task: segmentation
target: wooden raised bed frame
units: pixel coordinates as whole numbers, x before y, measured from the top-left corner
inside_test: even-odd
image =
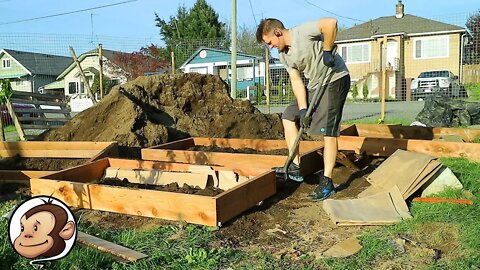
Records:
[[[341,135],[375,138],[385,138],[408,139],[429,140],[438,139],[448,135],[456,135],[466,142],[471,142],[475,139],[480,138],[480,129],[445,128],[422,127],[416,126],[388,125],[382,124],[355,124],[351,125],[342,125]]]
[[[106,157],[118,157],[118,146],[117,142],[105,142],[55,141],[23,141],[21,142],[0,142],[0,157],[3,158],[13,157],[17,155],[21,157],[28,158],[89,158],[88,162],[94,161]],[[52,173],[52,171],[9,170],[0,170],[0,181],[4,181],[23,182],[27,181],[31,178],[41,177]]]
[[[197,145],[242,148],[251,148],[259,150],[269,150],[287,147],[284,140],[240,139],[199,138],[195,137],[164,144],[142,150],[142,159],[147,160],[171,161],[201,164],[215,164],[229,166],[235,166],[242,169],[245,174],[257,167],[264,170],[276,166],[280,166],[284,164],[286,157],[262,155],[195,151],[184,150]],[[338,139],[338,149],[346,151],[353,151],[359,154],[364,153],[374,156],[388,157],[398,149],[413,151],[439,157],[462,157],[475,162],[480,162],[480,143],[447,142],[415,139],[381,138],[349,136],[341,135]],[[301,141],[300,146],[302,169],[305,175],[323,167],[322,157],[319,148],[323,147],[323,141]],[[356,126],[352,125],[348,130],[351,131]],[[343,134],[347,130],[343,129]]]
[[[274,171],[264,172],[214,197],[150,190],[145,190],[88,183],[100,179],[107,167],[116,167],[130,169],[156,169],[174,171],[187,171],[190,164],[159,162],[105,158],[97,161],[57,172],[40,178],[32,178],[30,181],[32,196],[41,195],[51,195],[61,200],[70,206],[91,209],[134,215],[159,218],[170,220],[179,220],[191,223],[213,226],[219,226],[265,199],[276,193],[276,180]],[[212,167],[216,170],[233,170],[238,172],[237,168],[231,167]]]
[[[273,167],[279,166],[283,166],[288,156],[256,154],[213,152],[186,150],[195,146],[214,146],[224,148],[232,148],[236,149],[249,148],[259,151],[265,151],[277,149],[287,149],[286,142],[282,140],[246,139],[235,139],[195,137],[176,141],[140,150],[142,151],[142,160],[146,160],[187,163],[205,165],[216,165],[239,168],[245,175],[255,175],[259,169],[262,171],[269,170]],[[316,151],[324,144],[318,141],[300,141],[300,154],[302,174],[307,175],[323,168],[323,160],[320,154]]]

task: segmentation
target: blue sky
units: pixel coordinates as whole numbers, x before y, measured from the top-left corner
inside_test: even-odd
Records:
[[[15,21],[73,11],[122,2],[128,0],[110,0],[106,1],[84,0],[80,1],[58,0],[0,0],[0,35],[8,33],[28,33],[61,35],[83,35],[87,36],[92,34],[100,36],[127,37],[150,40],[160,40],[159,33],[159,28],[155,26],[155,12],[161,17],[165,19],[175,15],[179,5],[184,5],[188,8],[194,5],[195,0],[183,0],[179,1],[169,0],[139,0],[119,5],[62,16],[11,24],[5,24]],[[261,17],[276,17],[282,20],[287,27],[323,17],[329,16],[338,18],[340,25],[348,27],[360,22],[343,17],[365,21],[383,16],[395,15],[396,0],[340,0],[336,1],[316,0],[237,0],[238,24],[254,27]],[[413,15],[445,21],[458,24],[463,24],[469,14],[480,9],[480,0],[459,0],[455,1],[439,0],[404,0],[405,12]],[[222,21],[230,21],[231,15],[231,0],[206,0],[218,12]],[[322,8],[341,16],[334,15],[326,12]]]

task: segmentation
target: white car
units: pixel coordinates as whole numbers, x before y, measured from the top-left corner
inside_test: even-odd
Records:
[[[414,79],[411,84],[411,92],[412,100],[416,100],[423,99],[429,95],[437,93],[441,93],[453,98],[466,97],[466,92],[464,88],[458,81],[458,76],[447,70],[435,70],[431,71],[427,71],[421,72],[418,78]]]

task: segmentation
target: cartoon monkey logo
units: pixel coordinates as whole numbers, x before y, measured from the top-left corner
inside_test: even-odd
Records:
[[[41,261],[47,261],[56,260],[65,257],[71,250],[76,239],[77,231],[76,222],[73,215],[68,207],[62,202],[52,197],[38,196],[30,199],[22,203],[13,213],[10,219],[9,228],[9,234],[11,243],[15,251],[22,256],[29,259],[36,259],[43,256],[43,259],[31,261],[34,263]]]

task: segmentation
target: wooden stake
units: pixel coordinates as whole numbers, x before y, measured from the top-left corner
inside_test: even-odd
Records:
[[[270,76],[269,63],[270,59],[269,50],[267,46],[265,49],[265,78],[266,94],[267,112],[269,115],[270,111]]]
[[[93,104],[96,104],[97,102],[95,98],[88,82],[86,78],[82,68],[73,48],[74,47],[70,47],[70,53],[75,62],[78,69],[84,82],[84,84],[87,89]]]
[[[387,51],[387,35],[383,37],[382,58],[382,67],[381,65],[382,73],[381,94],[381,122],[383,122],[385,118],[385,99],[387,86],[386,83],[387,74],[386,73],[386,63],[387,59],[386,55]]]
[[[104,94],[103,87],[103,51],[102,44],[99,44],[98,52],[99,58],[99,68],[100,66],[99,75],[99,84],[100,98],[103,99],[103,92]]]
[[[171,74],[174,75],[175,73],[175,52],[173,51],[171,51]]]
[[[22,141],[26,140],[25,138],[25,134],[16,115],[12,105],[8,99],[6,105],[8,110],[11,117],[14,122],[17,132],[19,136]]]

